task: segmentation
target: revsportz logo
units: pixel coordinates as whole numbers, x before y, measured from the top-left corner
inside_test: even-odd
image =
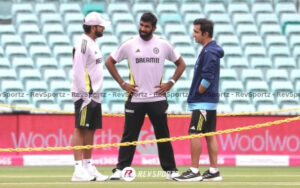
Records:
[[[136,170],[135,172],[134,168],[130,167],[127,167],[123,169],[122,172],[122,179],[124,179],[126,181],[133,181],[135,179],[136,175]]]

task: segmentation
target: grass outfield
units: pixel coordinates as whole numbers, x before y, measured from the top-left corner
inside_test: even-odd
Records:
[[[70,179],[73,172],[73,167],[63,167],[0,167],[0,187],[7,188],[70,188],[68,187],[76,188],[80,188],[84,187],[93,188],[111,187],[130,188],[138,187],[147,188],[156,188],[161,187],[165,188],[181,187],[185,188],[192,187],[206,188],[207,187],[219,187],[226,188],[237,187],[254,188],[261,187],[265,188],[284,187],[300,187],[300,167],[220,167],[221,172],[224,180],[221,182],[185,182],[167,181],[163,176],[156,177],[152,177],[162,170],[158,167],[148,167],[144,166],[134,167],[137,173],[136,179],[131,182],[119,181],[93,182],[70,182]],[[110,175],[112,167],[97,167],[104,174]],[[187,167],[179,167],[180,172],[186,171]],[[207,169],[203,167],[199,170],[203,173]],[[145,177],[141,177],[141,172],[143,171]]]

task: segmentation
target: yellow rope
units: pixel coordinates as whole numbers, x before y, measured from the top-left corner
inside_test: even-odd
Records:
[[[0,152],[20,152],[41,151],[53,151],[72,150],[89,149],[93,148],[97,149],[98,148],[117,147],[122,146],[126,146],[144,144],[153,143],[170,142],[180,140],[190,139],[198,137],[210,136],[214,135],[225,134],[253,129],[258,128],[266,127],[295,121],[300,120],[300,116],[295,116],[297,117],[287,118],[285,119],[262,123],[243,127],[239,127],[232,129],[220,130],[216,132],[205,133],[197,134],[182,136],[167,138],[148,140],[130,142],[118,143],[107,144],[93,145],[79,146],[55,147],[51,147],[41,148],[43,147],[35,148],[0,148]]]

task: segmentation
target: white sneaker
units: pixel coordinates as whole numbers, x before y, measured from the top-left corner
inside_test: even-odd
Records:
[[[118,180],[122,179],[122,171],[118,169],[115,169],[114,173],[111,175],[109,179],[112,180]]]
[[[72,177],[71,181],[94,181],[97,179],[93,176],[89,175],[89,173],[81,166],[76,166]]]
[[[96,181],[106,181],[108,178],[108,176],[104,175],[101,174],[94,165],[89,165],[88,169],[87,167],[86,169],[89,174],[90,175],[96,178]]]
[[[166,173],[166,179],[169,180],[173,180],[173,179],[178,177],[181,175],[177,172],[179,171],[170,171]]]

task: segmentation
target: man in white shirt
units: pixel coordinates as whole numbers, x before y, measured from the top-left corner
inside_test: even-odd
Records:
[[[110,25],[110,22],[104,20],[100,14],[96,12],[91,12],[85,17],[83,25],[84,33],[77,41],[73,49],[73,66],[72,89],[71,88],[72,95],[75,105],[75,127],[73,137],[73,146],[93,145],[94,135],[96,129],[101,129],[102,127],[101,92],[103,80],[103,70],[102,55],[98,46],[95,40],[99,37],[102,37],[105,27]],[[101,174],[93,164],[91,159],[92,153],[92,149],[86,149],[82,150],[74,150],[75,168],[71,181],[104,181],[108,179],[108,177]]]
[[[128,92],[128,97],[125,106],[125,125],[121,142],[129,142],[137,140],[144,121],[145,115],[148,115],[153,125],[155,134],[157,139],[170,137],[167,122],[167,115],[166,113],[168,106],[167,100],[165,95],[171,88],[179,78],[185,69],[185,64],[180,55],[168,41],[160,37],[152,34],[156,28],[157,18],[151,13],[144,13],[141,18],[139,28],[139,35],[133,37],[122,43],[116,51],[111,54],[106,61],[106,65],[110,73],[119,84],[122,89]],[[167,172],[167,179],[172,179],[179,176],[176,166],[172,146],[170,142],[158,143],[158,152],[161,165],[163,170]],[[125,147],[120,147],[117,167],[113,171],[113,175],[109,178],[112,180],[121,180],[121,170],[131,165],[133,158],[136,146],[127,146]],[[130,70],[130,83],[126,83],[119,75],[115,64],[121,61],[128,58]],[[177,67],[171,80],[166,83],[162,83],[162,78],[165,59],[174,62]]]

